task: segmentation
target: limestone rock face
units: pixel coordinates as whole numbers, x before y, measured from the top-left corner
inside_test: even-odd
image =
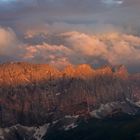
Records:
[[[125,66],[123,65],[119,65],[121,66],[118,66],[114,68],[117,76],[123,79],[127,79],[129,74],[128,73],[128,72]]]
[[[94,71],[92,67],[91,69],[91,66],[86,64],[82,64],[77,66],[70,65],[66,67],[63,71],[63,74],[68,77],[82,78],[82,79],[86,78],[85,79],[93,75]]]
[[[0,85],[7,86],[5,85],[14,86],[21,85],[30,83],[40,81],[49,79],[50,77],[54,78],[59,77],[60,73],[58,70],[46,64],[33,64],[21,62],[17,62],[19,63],[11,63],[1,64],[0,67]]]
[[[128,99],[133,100],[136,96],[140,96],[140,95],[136,94],[132,88],[138,86],[130,86],[134,84],[135,79],[134,75],[132,79],[132,77],[128,76],[128,72],[124,66],[120,66],[115,68],[109,66],[101,67],[103,68],[94,69],[90,66],[86,64],[75,66],[70,65],[61,71],[49,65],[45,64],[33,64],[21,62],[15,63],[8,63],[0,65],[0,123],[4,126],[10,126],[19,123],[23,125],[40,124],[47,123],[53,120],[55,120],[66,114],[75,115],[87,114],[91,110],[98,108],[101,104],[105,104],[111,102],[124,102]],[[134,81],[130,82],[127,81]]]

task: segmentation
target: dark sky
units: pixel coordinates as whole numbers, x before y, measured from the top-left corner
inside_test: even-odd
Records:
[[[88,63],[94,66],[105,64],[110,64],[114,65],[119,64],[123,64],[127,66],[131,71],[140,71],[140,4],[140,0],[0,0],[0,62],[11,61],[26,61],[38,63],[49,63],[58,67],[65,66],[69,64],[73,64]]]

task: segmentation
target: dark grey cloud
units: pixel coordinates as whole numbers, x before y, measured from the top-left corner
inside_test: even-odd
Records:
[[[115,24],[119,26],[123,26],[129,24],[129,27],[131,23],[127,23],[132,21],[134,22],[134,18],[137,22],[133,23],[139,25],[139,11],[140,2],[137,0],[83,0],[27,0],[29,1],[23,0],[12,0],[8,2],[9,1],[7,0],[7,2],[0,2],[0,24],[12,27],[16,29],[17,28],[30,28],[30,26],[37,26],[40,24],[46,24],[44,23],[50,24],[61,22],[72,24],[85,24],[85,26],[89,24]]]

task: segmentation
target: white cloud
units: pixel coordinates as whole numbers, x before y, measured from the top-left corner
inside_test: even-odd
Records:
[[[7,54],[10,54],[16,50],[14,49],[18,49],[17,48],[18,43],[19,43],[15,33],[14,32],[11,28],[6,28],[0,27],[0,53],[1,55],[5,54],[9,55]]]
[[[45,43],[38,45],[26,46],[26,52],[24,58],[24,60],[28,60],[36,62],[43,62],[50,63],[54,65],[61,65],[64,63],[65,65],[70,63],[74,64],[83,63],[88,63],[92,64],[96,63],[103,63],[100,61],[104,61],[111,64],[120,64],[131,65],[135,64],[139,65],[140,61],[140,37],[135,36],[126,34],[118,33],[115,32],[111,33],[98,34],[94,35],[77,32],[73,31],[75,32],[68,32],[60,34],[59,35],[59,44],[62,44],[60,45],[52,45]]]

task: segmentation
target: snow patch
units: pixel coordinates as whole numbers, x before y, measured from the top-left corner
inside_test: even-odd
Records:
[[[53,121],[52,124],[55,124],[59,122],[59,120],[55,120],[57,121]]]
[[[64,130],[67,131],[71,129],[76,128],[78,125],[74,123],[70,124],[66,126],[64,126]]]
[[[43,125],[38,127],[34,127],[33,125],[33,127],[23,126],[19,124],[16,125],[8,128],[0,128],[0,140],[5,140],[4,136],[5,134],[11,132],[9,131],[13,129],[13,128],[18,131],[19,128],[22,128],[29,132],[31,132],[32,135],[33,133],[33,138],[36,140],[42,140],[43,136],[47,133],[48,128],[50,124],[48,123],[49,124],[45,124]]]
[[[126,113],[130,115],[135,115],[137,111],[137,109],[135,109],[140,107],[140,102],[136,102],[136,103],[131,100],[127,98],[126,97],[126,101],[120,102],[113,102],[105,104],[101,104],[99,108],[95,110],[94,110],[91,112],[90,113],[91,116],[99,119],[103,119],[101,118],[108,116],[106,115],[111,115],[113,113],[117,113],[118,110],[118,112],[120,111],[124,113]]]
[[[45,125],[38,127],[35,128],[34,138],[37,140],[42,140],[43,137],[46,133],[49,126],[49,124],[45,124]]]
[[[62,94],[59,92],[55,94],[57,95],[55,96],[58,96]]]
[[[66,115],[65,118],[68,119],[76,119],[80,116],[78,115],[73,116],[69,115]]]
[[[4,133],[2,129],[0,129],[0,139],[3,140],[4,138],[3,133]]]
[[[138,102],[134,103],[139,107],[140,107],[140,101]]]

